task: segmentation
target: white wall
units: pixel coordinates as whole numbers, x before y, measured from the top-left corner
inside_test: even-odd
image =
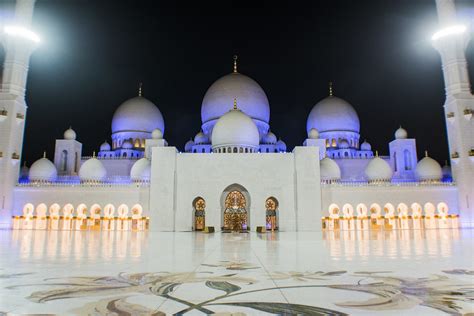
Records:
[[[318,147],[297,147],[294,153],[269,153],[261,154],[255,153],[223,154],[212,153],[206,154],[178,153],[174,147],[153,148],[150,200],[150,207],[153,218],[150,229],[165,231],[192,231],[194,216],[192,202],[198,196],[206,200],[206,225],[221,229],[223,212],[222,201],[226,188],[231,185],[237,184],[245,188],[249,194],[248,208],[250,229],[254,230],[258,226],[265,226],[265,200],[273,195],[279,202],[278,223],[280,231],[309,230],[320,230],[321,204]],[[301,216],[299,221],[297,215]]]
[[[177,230],[191,230],[193,223],[192,201],[199,195],[206,200],[206,226],[214,226],[217,231],[221,229],[223,210],[221,204],[222,193],[229,185],[238,184],[244,187],[248,192],[250,197],[249,218],[249,225],[251,230],[255,230],[256,226],[265,226],[265,202],[268,197],[273,196],[279,201],[279,224],[280,230],[295,230],[294,159],[293,154],[282,153],[248,154],[222,154],[178,154],[176,168],[176,221],[175,226]]]

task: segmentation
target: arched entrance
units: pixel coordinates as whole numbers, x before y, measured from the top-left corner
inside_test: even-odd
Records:
[[[199,231],[200,231],[204,230],[205,226],[205,206],[206,208],[205,200],[201,197],[197,197],[193,200],[192,207],[193,205],[194,219],[194,230]]]
[[[279,204],[277,199],[273,197],[268,197],[265,203],[266,213],[266,229],[273,231],[278,229],[277,218],[277,212]]]
[[[223,208],[223,220],[222,231],[247,231],[249,228],[249,218],[248,214],[249,204],[249,198],[248,191],[240,185],[236,184],[228,187],[224,190],[223,195],[223,201],[221,200]]]

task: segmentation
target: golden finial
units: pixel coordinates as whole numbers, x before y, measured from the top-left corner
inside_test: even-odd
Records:
[[[234,98],[234,100],[233,109],[235,110],[239,109],[237,107],[237,98]]]
[[[239,56],[235,55],[233,57],[234,62],[233,63],[233,72],[235,73],[239,72],[237,70],[237,63],[238,57]]]
[[[329,96],[333,96],[333,84],[330,80],[329,85]]]
[[[142,82],[140,82],[139,85],[138,96],[141,97],[142,95]]]
[[[428,152],[429,151],[425,150],[425,157],[428,157]]]
[[[378,151],[376,149],[375,153],[376,157],[380,156],[378,155]]]
[[[46,151],[44,151],[43,154],[43,158],[46,158]]]
[[[93,152],[93,158],[97,157],[96,156],[96,152],[94,150]]]

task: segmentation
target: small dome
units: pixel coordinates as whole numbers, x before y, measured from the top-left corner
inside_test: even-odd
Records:
[[[339,144],[339,148],[342,149],[346,149],[350,147],[350,145],[348,141],[344,139],[340,141]]]
[[[442,169],[439,163],[426,155],[424,158],[419,161],[417,165],[415,170],[417,178],[421,181],[438,181],[442,178],[443,174]]]
[[[150,180],[151,172],[151,161],[146,158],[141,158],[133,164],[130,173],[131,180],[135,182],[146,182]]]
[[[100,149],[100,151],[110,151],[111,149],[111,145],[106,141],[105,140],[103,144],[101,144]]]
[[[367,166],[365,170],[365,174],[369,182],[380,181],[390,181],[393,174],[392,170],[390,166],[386,161],[379,157],[374,157]]]
[[[209,142],[209,138],[201,131],[197,133],[194,138],[194,144],[208,144]]]
[[[213,147],[226,146],[247,146],[257,148],[259,145],[260,138],[258,129],[255,123],[248,115],[237,109],[233,109],[225,114],[219,119],[214,127],[211,138]]]
[[[408,136],[408,134],[406,130],[400,126],[396,131],[395,134],[395,139],[406,139]]]
[[[57,170],[54,164],[49,160],[45,157],[43,157],[32,164],[32,165],[29,171],[29,177],[30,181],[35,182],[52,182],[56,181],[57,177]]]
[[[94,157],[84,162],[81,166],[79,170],[79,177],[82,182],[103,182],[107,176],[107,172],[101,161]]]
[[[232,102],[235,97],[241,105],[241,110],[253,119],[268,123],[270,116],[270,109],[268,100],[266,94],[258,83],[249,77],[237,72],[235,72],[222,77],[213,83],[207,91],[202,102],[201,113],[202,122],[205,123],[219,118],[232,109]]]
[[[163,134],[161,130],[159,129],[154,129],[152,132],[152,139],[163,139]]]
[[[77,136],[75,131],[70,127],[70,128],[65,131],[63,136],[64,136],[65,141],[66,140],[76,140],[76,136]]]
[[[308,138],[311,139],[318,139],[319,137],[319,133],[317,129],[315,128],[311,128],[308,133]]]
[[[121,147],[123,148],[121,149],[133,149],[133,143],[132,145],[131,141],[127,140],[123,142]]]
[[[278,151],[285,152],[286,152],[287,148],[285,141],[284,143],[281,139],[279,140],[278,141],[276,145],[278,150]]]
[[[164,119],[159,109],[150,101],[142,96],[138,96],[130,99],[122,103],[115,112],[112,121],[112,133],[125,132],[145,132],[150,133],[155,129],[159,129],[164,133]]]
[[[361,150],[366,151],[371,151],[371,147],[370,143],[369,143],[366,141],[365,141],[361,144],[360,148]]]
[[[275,134],[270,131],[264,136],[263,141],[263,143],[266,144],[276,144],[277,140],[277,138]]]
[[[307,120],[307,130],[308,134],[312,128],[316,128],[319,133],[339,131],[347,131],[359,133],[360,127],[360,122],[356,111],[349,103],[342,99],[334,96],[329,96],[316,104],[312,109]]]
[[[333,160],[327,157],[324,157],[320,162],[320,171],[321,179],[325,181],[335,181],[340,180],[341,176],[341,172],[339,167],[337,163]]]
[[[188,140],[190,141],[186,142],[185,147],[185,152],[191,152],[192,150],[192,146],[193,148],[194,144],[193,140]]]

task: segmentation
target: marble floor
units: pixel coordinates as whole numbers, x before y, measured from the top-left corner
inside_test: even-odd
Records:
[[[178,314],[197,315],[213,313],[223,315],[300,314],[317,315],[372,315],[376,314],[397,315],[465,315],[474,312],[474,230],[458,230],[394,231],[389,232],[277,233],[256,234],[220,233],[210,234],[192,233],[118,232],[0,231],[0,315],[36,314],[119,315],[153,315]]]

